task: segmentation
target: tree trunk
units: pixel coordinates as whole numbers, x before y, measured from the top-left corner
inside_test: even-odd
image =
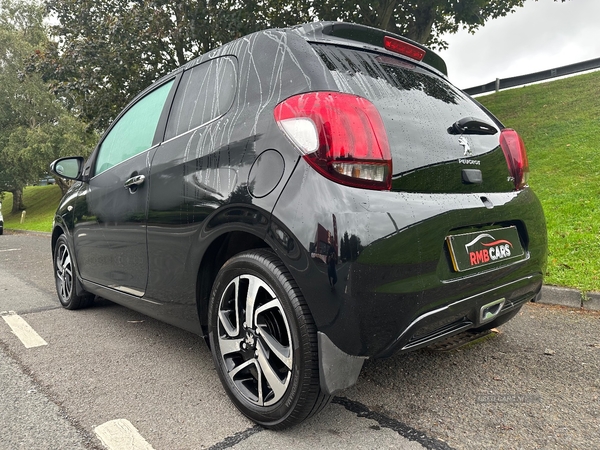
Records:
[[[413,14],[414,14],[414,21],[409,25],[405,36],[417,42],[424,44],[427,42],[431,35],[432,27],[438,13],[436,2],[423,2],[415,6]]]
[[[377,10],[377,18],[378,22],[374,26],[381,29],[394,32],[395,24],[391,24],[393,15],[397,5],[397,0],[388,0],[379,4],[379,8]]]
[[[25,210],[25,206],[23,202],[23,190],[22,188],[18,188],[10,191],[12,193],[13,197],[13,202],[12,209],[11,213],[16,214],[20,212],[21,211]]]

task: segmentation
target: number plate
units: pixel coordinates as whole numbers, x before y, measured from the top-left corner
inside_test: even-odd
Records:
[[[520,259],[524,258],[525,253],[522,247],[516,226],[502,228],[478,232],[447,236],[446,239],[450,252],[455,271],[460,272],[466,271],[502,262],[509,260]]]

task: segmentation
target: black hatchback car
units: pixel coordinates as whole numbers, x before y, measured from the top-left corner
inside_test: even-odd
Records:
[[[88,306],[96,295],[206,337],[224,388],[241,412],[263,426],[279,429],[295,424],[323,409],[335,392],[355,384],[364,361],[420,348],[467,330],[486,330],[506,322],[540,291],[546,260],[546,227],[540,203],[527,184],[528,158],[520,136],[447,81],[445,62],[423,46],[384,31],[346,23],[313,23],[285,29],[265,30],[231,42],[192,61],[144,90],[114,121],[87,162],[80,157],[59,159],[52,164],[53,173],[76,181],[58,207],[51,237],[58,299],[68,310]]]

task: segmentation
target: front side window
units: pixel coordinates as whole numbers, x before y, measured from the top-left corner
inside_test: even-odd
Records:
[[[96,162],[95,174],[97,175],[114,166],[150,148],[152,144],[158,122],[173,82],[170,81],[142,98],[125,113],[112,128],[101,144]]]
[[[235,66],[235,58],[229,56],[215,59],[196,66],[184,73],[176,93],[167,126],[165,139],[167,140],[207,123],[227,112],[233,103],[237,86]]]

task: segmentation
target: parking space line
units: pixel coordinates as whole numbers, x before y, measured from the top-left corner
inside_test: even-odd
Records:
[[[104,446],[110,450],[153,450],[153,447],[141,436],[136,428],[126,419],[117,419],[105,423],[95,428],[94,431]]]
[[[13,311],[3,312],[1,314],[4,320],[9,326],[14,334],[19,338],[26,348],[31,348],[48,345],[46,341],[21,317]]]

